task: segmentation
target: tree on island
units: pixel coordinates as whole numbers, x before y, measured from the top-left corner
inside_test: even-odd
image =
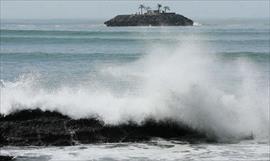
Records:
[[[147,6],[146,8],[145,6],[145,9],[147,12],[151,10],[151,7]]]
[[[141,14],[143,14],[143,9],[145,9],[145,6],[141,4],[139,6],[140,11],[141,9]]]
[[[160,13],[160,8],[163,6],[161,4],[157,4],[158,9],[158,13]]]
[[[168,6],[164,6],[164,12],[166,13],[167,10],[170,11],[170,8]]]

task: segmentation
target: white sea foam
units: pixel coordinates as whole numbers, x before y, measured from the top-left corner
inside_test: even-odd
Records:
[[[193,26],[201,26],[203,25],[197,22],[195,22],[194,21]]]
[[[242,142],[238,144],[198,144],[192,145],[183,143],[176,141],[153,140],[152,142],[146,143],[116,143],[72,146],[64,147],[15,147],[2,147],[0,154],[5,155],[17,156],[15,160],[42,160],[57,161],[62,160],[77,161],[100,160],[98,161],[117,160],[148,160],[162,160],[171,161],[180,160],[201,161],[216,160],[220,161],[243,160],[268,160],[269,156],[269,146],[266,144],[259,144],[255,142]]]
[[[40,85],[40,77],[34,74],[23,75],[17,81],[11,82],[3,82],[1,89],[1,113],[8,114],[16,109],[29,108],[40,108],[44,110],[55,110],[75,118],[94,116],[98,116],[108,124],[116,124],[131,120],[141,123],[146,117],[152,117],[158,120],[169,118],[186,124],[192,127],[223,139],[237,138],[252,134],[257,137],[268,136],[269,118],[267,92],[267,85],[263,86],[258,86],[258,79],[251,74],[254,73],[260,73],[260,69],[247,60],[239,60],[235,62],[229,62],[222,64],[220,59],[209,53],[203,44],[194,44],[190,38],[186,43],[181,43],[176,48],[161,46],[150,50],[148,55],[133,63],[125,65],[114,65],[104,67],[100,67],[99,75],[102,75],[104,79],[119,80],[123,80],[129,84],[130,88],[120,92],[114,88],[117,83],[112,84],[110,88],[104,86],[92,77],[87,85],[64,86],[56,88],[46,88]],[[239,79],[230,90],[222,86],[232,86],[227,83],[233,81],[235,76]],[[226,74],[228,65],[234,69],[234,75]],[[217,78],[225,72],[224,79]]]

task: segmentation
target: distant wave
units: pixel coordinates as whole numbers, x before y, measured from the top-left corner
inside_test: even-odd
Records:
[[[116,44],[120,44],[121,42],[121,45],[126,44],[152,44],[156,43],[169,44],[175,44],[180,43],[178,39],[171,38],[165,39],[167,38],[154,38],[148,37],[142,38],[138,38],[110,37],[106,37],[102,38],[96,37],[84,37],[86,38],[78,37],[4,37],[3,35],[2,39],[2,43],[11,44],[19,43],[22,44],[44,44],[42,43],[51,44],[87,44],[91,43],[91,45],[96,44],[105,43]],[[257,38],[259,39],[248,39],[250,40],[242,39],[237,40],[225,39],[206,39],[194,40],[194,41],[207,43],[216,44],[220,43],[228,45],[230,44],[235,45],[235,44],[240,45],[251,45],[256,43],[261,45],[266,46],[270,43],[268,39],[263,39]]]
[[[3,61],[7,59],[9,60],[14,59],[30,59],[28,58],[34,59],[38,59],[43,57],[47,59],[47,60],[60,58],[67,58],[69,57],[73,59],[89,58],[92,59],[115,59],[130,58],[134,58],[134,60],[138,59],[143,56],[148,54],[146,53],[130,53],[132,52],[125,53],[127,52],[119,53],[120,52],[115,53],[111,52],[112,53],[101,53],[93,52],[83,53],[73,52],[69,53],[53,52],[1,52],[1,57]],[[264,62],[268,62],[270,58],[270,53],[268,52],[256,52],[243,51],[239,52],[216,52],[212,53],[219,57],[228,58],[247,58],[253,60],[263,61]]]
[[[42,35],[61,36],[65,35],[72,36],[89,36],[100,35],[98,36],[105,35],[109,36],[118,35],[128,36],[145,35],[150,35],[163,34],[161,33],[173,35],[173,32],[166,31],[166,28],[162,31],[158,30],[159,31],[151,30],[146,33],[143,33],[139,31],[134,30],[112,31],[95,31],[81,30],[77,31],[71,30],[39,30],[41,29],[33,30],[19,30],[5,29],[1,29],[1,34],[4,35]],[[227,30],[221,29],[217,29],[212,31],[208,31],[194,30],[193,33],[200,33],[211,34],[226,35],[230,34],[237,35],[259,35],[264,34],[270,32],[266,29],[256,30],[241,29],[241,30],[237,29]],[[178,34],[187,32],[185,30],[181,30],[181,28],[178,28],[177,32]]]

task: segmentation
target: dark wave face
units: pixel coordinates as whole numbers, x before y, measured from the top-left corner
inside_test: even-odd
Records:
[[[268,137],[267,128],[269,125],[268,100],[270,54],[269,49],[269,23],[263,20],[249,21],[241,20],[237,21],[206,21],[197,26],[183,27],[105,27],[102,23],[83,21],[29,21],[25,22],[15,21],[5,21],[1,26],[1,114],[8,115],[14,111],[24,109],[34,109],[38,107],[44,111],[56,111],[73,119],[81,119],[96,116],[106,124],[117,127],[130,121],[139,125],[149,118],[153,118],[157,122],[168,119],[185,126],[207,136],[212,136],[218,140],[231,140],[244,138],[251,135],[255,138]]]

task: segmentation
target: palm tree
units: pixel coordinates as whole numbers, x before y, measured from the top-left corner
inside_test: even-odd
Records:
[[[158,10],[159,14],[160,12],[160,8],[163,6],[161,4],[157,4]]]
[[[143,11],[142,10],[145,9],[145,6],[141,4],[139,6],[140,11],[141,10],[141,15]]]
[[[166,14],[167,9],[169,12],[170,8],[167,6],[164,6],[164,11]]]

